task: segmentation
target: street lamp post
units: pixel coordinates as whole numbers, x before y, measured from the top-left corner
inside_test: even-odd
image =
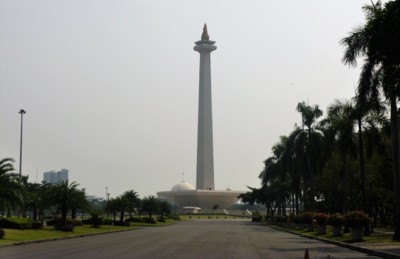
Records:
[[[23,132],[23,116],[26,112],[25,110],[21,109],[20,110],[18,113],[21,114],[21,124],[20,141],[20,162],[19,173],[19,177],[21,180],[22,170],[22,148]]]

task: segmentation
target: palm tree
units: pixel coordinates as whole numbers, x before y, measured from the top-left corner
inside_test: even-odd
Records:
[[[171,211],[171,204],[166,200],[161,200],[160,203],[160,221],[164,221],[164,215],[166,214],[168,215]]]
[[[132,212],[134,212],[135,208],[139,207],[138,206],[138,202],[139,196],[134,190],[129,190],[125,192],[124,191],[123,197],[127,202],[127,210],[129,214],[129,217],[132,217]]]
[[[50,197],[52,204],[56,206],[58,211],[61,213],[61,223],[65,226],[68,212],[71,210],[83,208],[86,204],[86,200],[83,191],[76,189],[80,185],[75,182],[68,184],[68,181],[65,181],[51,186],[51,190]]]
[[[305,197],[304,204],[305,210],[313,210],[315,202],[315,176],[320,170],[320,163],[322,160],[322,135],[316,126],[318,118],[322,116],[323,112],[318,105],[311,106],[303,102],[298,103],[296,110],[301,113],[303,128],[296,130],[295,143],[298,149],[302,150],[306,163],[306,169],[303,176]]]
[[[325,137],[330,139],[331,146],[337,148],[341,157],[341,174],[343,189],[342,197],[343,203],[343,213],[347,213],[349,204],[349,189],[350,179],[348,167],[348,156],[356,156],[356,146],[354,138],[354,127],[355,121],[353,104],[349,101],[334,100],[336,101],[328,107],[327,114],[327,118],[320,123],[326,128]]]
[[[400,179],[399,146],[397,104],[399,95],[400,81],[400,52],[398,46],[400,46],[400,39],[399,35],[400,21],[398,18],[400,11],[400,1],[388,1],[383,9],[381,2],[374,3],[363,7],[366,15],[366,24],[357,28],[347,37],[341,40],[341,44],[345,46],[345,53],[343,59],[343,63],[357,66],[357,57],[364,56],[364,61],[358,85],[359,100],[363,101],[368,99],[372,100],[380,95],[381,90],[390,103],[391,136],[394,184],[395,196],[395,233],[393,239],[400,240]]]
[[[159,202],[156,197],[157,196],[151,195],[144,197],[142,201],[142,209],[143,211],[148,213],[150,219],[151,218],[152,218],[153,213],[158,211],[159,207]]]
[[[21,204],[21,197],[20,193],[22,189],[20,184],[18,174],[14,173],[14,169],[13,165],[14,159],[10,158],[4,158],[0,160],[0,211],[3,211],[3,216],[5,212],[10,215],[10,211]]]

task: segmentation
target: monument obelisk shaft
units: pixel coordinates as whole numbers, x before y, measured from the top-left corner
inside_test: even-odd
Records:
[[[198,131],[197,152],[196,184],[196,189],[201,190],[214,190],[214,171],[213,148],[213,138],[212,115],[211,80],[211,70],[210,53],[218,48],[214,45],[216,41],[211,41],[210,42],[206,24],[205,23],[200,41],[195,42],[194,50],[200,53],[199,91]]]

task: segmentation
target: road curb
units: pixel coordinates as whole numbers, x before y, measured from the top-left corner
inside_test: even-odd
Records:
[[[389,259],[400,259],[400,255],[390,253],[382,251],[369,249],[367,248],[349,244],[332,240],[317,237],[311,236],[296,232],[270,225],[263,225],[270,228],[271,228],[289,233],[294,234],[311,239],[313,239],[332,244],[346,248],[371,255]]]

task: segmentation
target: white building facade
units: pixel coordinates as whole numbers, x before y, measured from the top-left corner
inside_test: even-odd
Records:
[[[61,169],[61,170],[56,172],[55,170],[50,171],[46,172],[43,173],[43,180],[47,183],[54,183],[52,184],[68,181],[68,176],[69,172],[68,169]]]

